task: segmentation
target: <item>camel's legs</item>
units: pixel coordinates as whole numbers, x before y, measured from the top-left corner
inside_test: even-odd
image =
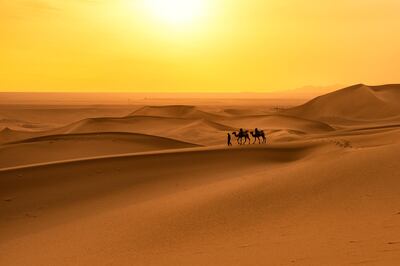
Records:
[[[237,141],[238,145],[241,145],[241,137],[237,136]]]

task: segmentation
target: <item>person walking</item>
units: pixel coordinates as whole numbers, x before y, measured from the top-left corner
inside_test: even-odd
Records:
[[[229,133],[227,133],[227,144],[228,146],[232,146],[231,139],[231,134]]]

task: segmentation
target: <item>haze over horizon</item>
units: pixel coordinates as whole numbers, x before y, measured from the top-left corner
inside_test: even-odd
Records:
[[[400,67],[400,34],[394,34],[400,30],[400,2],[395,0],[341,0],[333,2],[325,0],[320,2],[292,0],[284,1],[273,0],[269,1],[255,0],[244,1],[210,0],[118,0],[114,1],[104,0],[91,1],[75,0],[18,0],[12,1],[0,0],[0,32],[2,39],[0,46],[0,92],[26,91],[31,92],[111,92],[115,91],[147,93],[151,92],[168,93],[213,93],[244,92],[263,93],[300,88],[308,84],[319,86],[338,84],[350,85],[360,83],[375,85],[393,83],[398,83],[397,72]]]

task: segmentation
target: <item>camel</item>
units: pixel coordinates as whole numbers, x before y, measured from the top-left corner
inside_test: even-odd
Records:
[[[232,133],[237,139],[238,144],[241,145],[246,144],[246,143],[248,140],[250,145],[251,140],[249,134],[250,133],[246,130],[247,131],[232,132]],[[243,140],[244,138],[244,142],[243,144]]]
[[[250,133],[254,139],[253,145],[258,139],[259,144],[261,144],[261,139],[259,138],[262,138],[262,143],[266,143],[266,137],[264,131],[262,130],[258,131],[258,130],[254,133],[252,130]]]
[[[237,139],[237,143],[241,145],[242,145],[242,137],[240,133],[236,132],[232,132],[232,133]]]

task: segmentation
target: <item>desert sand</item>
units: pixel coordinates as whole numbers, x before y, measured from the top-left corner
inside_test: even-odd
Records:
[[[400,253],[400,85],[370,86],[360,84],[320,96],[310,101],[276,100],[226,99],[192,99],[138,101],[131,105],[97,106],[90,104],[56,106],[25,104],[0,106],[0,265],[399,265]],[[239,145],[233,140],[233,147],[226,147],[226,134],[240,128],[265,130],[268,143]]]

